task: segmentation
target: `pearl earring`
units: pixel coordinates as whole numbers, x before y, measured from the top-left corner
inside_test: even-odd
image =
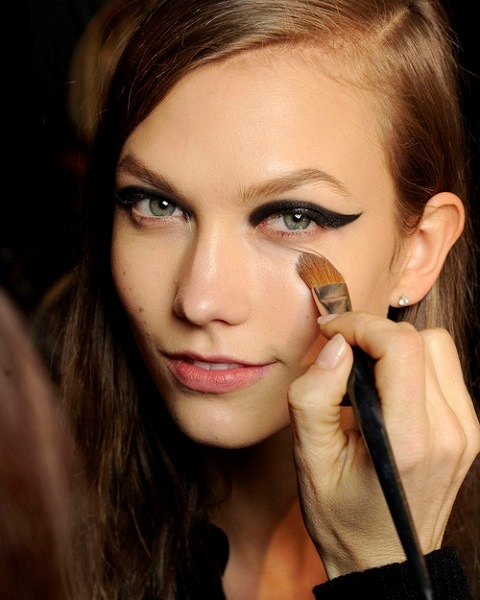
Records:
[[[409,298],[403,295],[401,295],[398,301],[399,306],[402,307],[406,306],[410,303]]]

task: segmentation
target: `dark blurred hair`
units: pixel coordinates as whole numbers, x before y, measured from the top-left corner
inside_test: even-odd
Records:
[[[39,600],[90,600],[87,594],[88,554],[79,543],[80,511],[87,507],[81,503],[85,491],[78,481],[73,487],[72,478],[78,466],[71,437],[55,403],[54,390],[30,338],[23,315],[7,294],[0,289],[0,597],[6,599]],[[73,507],[71,493],[75,487],[75,505]]]

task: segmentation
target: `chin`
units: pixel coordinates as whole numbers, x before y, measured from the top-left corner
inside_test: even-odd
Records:
[[[275,415],[267,422],[265,412],[261,415],[256,411],[251,411],[247,414],[233,410],[204,405],[195,407],[189,406],[183,406],[181,410],[170,411],[173,419],[181,431],[194,442],[202,445],[224,449],[239,449],[254,446],[262,443],[289,427],[290,423],[288,412],[281,415]]]

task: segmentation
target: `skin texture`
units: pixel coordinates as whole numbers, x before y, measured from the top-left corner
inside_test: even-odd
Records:
[[[480,446],[477,423],[450,337],[443,331],[416,332],[411,326],[389,322],[384,316],[403,293],[414,303],[422,298],[438,276],[446,254],[463,229],[463,210],[460,200],[448,192],[433,197],[415,234],[402,240],[396,225],[393,184],[385,166],[378,132],[375,101],[320,71],[317,60],[299,50],[284,54],[277,49],[258,51],[196,70],[179,82],[167,98],[134,130],[124,145],[117,171],[117,204],[112,241],[112,268],[115,284],[148,367],[176,423],[191,438],[226,453],[232,480],[232,495],[214,519],[228,534],[231,552],[224,583],[228,599],[311,597],[311,587],[327,574],[331,577],[405,558],[350,409],[340,407],[352,361],[350,344],[358,344],[377,360],[376,373],[388,427],[424,553],[439,547],[455,495]],[[345,277],[355,311],[320,326],[311,293],[296,273],[295,262],[300,251],[318,252],[326,256]],[[341,228],[325,228],[302,220],[306,228],[288,229],[291,219],[269,213],[258,220],[258,208],[282,199],[307,201],[344,215],[360,215]],[[153,216],[148,199],[132,203],[131,186],[169,194],[163,217]],[[210,371],[192,361],[224,366],[224,371]],[[332,71],[336,64],[323,55],[324,65]],[[292,174],[310,175],[300,182]],[[301,507],[296,497],[299,478]]]
[[[166,179],[179,190],[194,215],[189,223],[179,214],[164,222],[134,225],[125,211],[117,210],[114,230],[112,263],[115,279],[136,331],[139,343],[155,378],[180,426],[200,441],[231,447],[255,444],[289,425],[286,397],[289,384],[311,364],[321,345],[315,320],[318,315],[308,290],[294,270],[299,248],[323,252],[342,271],[349,284],[355,306],[385,316],[395,278],[390,269],[395,243],[392,184],[384,169],[382,152],[375,143],[375,125],[368,105],[327,77],[311,76],[312,65],[300,56],[276,58],[272,53],[266,53],[198,71],[180,83],[172,94],[135,130],[124,146],[116,186],[146,184],[128,172],[128,161],[134,160]],[[216,397],[184,393],[173,380],[163,363],[162,352],[193,352],[207,358],[216,355],[232,357],[227,362],[245,362],[270,366],[259,382],[236,392]],[[312,224],[308,231],[288,231],[280,219],[252,227],[248,219],[255,208],[282,197],[311,201],[343,214],[363,213],[355,222],[336,230],[323,230]],[[316,181],[277,193],[259,194],[248,190],[303,169],[321,169],[342,183],[345,191],[339,192],[330,184]]]

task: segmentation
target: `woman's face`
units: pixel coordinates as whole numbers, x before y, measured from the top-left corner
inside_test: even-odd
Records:
[[[174,419],[185,433],[197,441],[223,447],[242,447],[257,443],[288,427],[287,388],[312,363],[325,341],[318,333],[317,311],[310,292],[295,270],[300,250],[323,254],[342,273],[348,285],[354,309],[386,315],[396,278],[392,266],[398,235],[395,224],[393,185],[384,163],[373,101],[321,73],[316,62],[299,51],[289,54],[276,50],[261,50],[199,69],[181,80],[167,98],[132,132],[123,149],[117,171],[117,201],[112,242],[112,267],[116,287],[130,319],[140,350]]]

